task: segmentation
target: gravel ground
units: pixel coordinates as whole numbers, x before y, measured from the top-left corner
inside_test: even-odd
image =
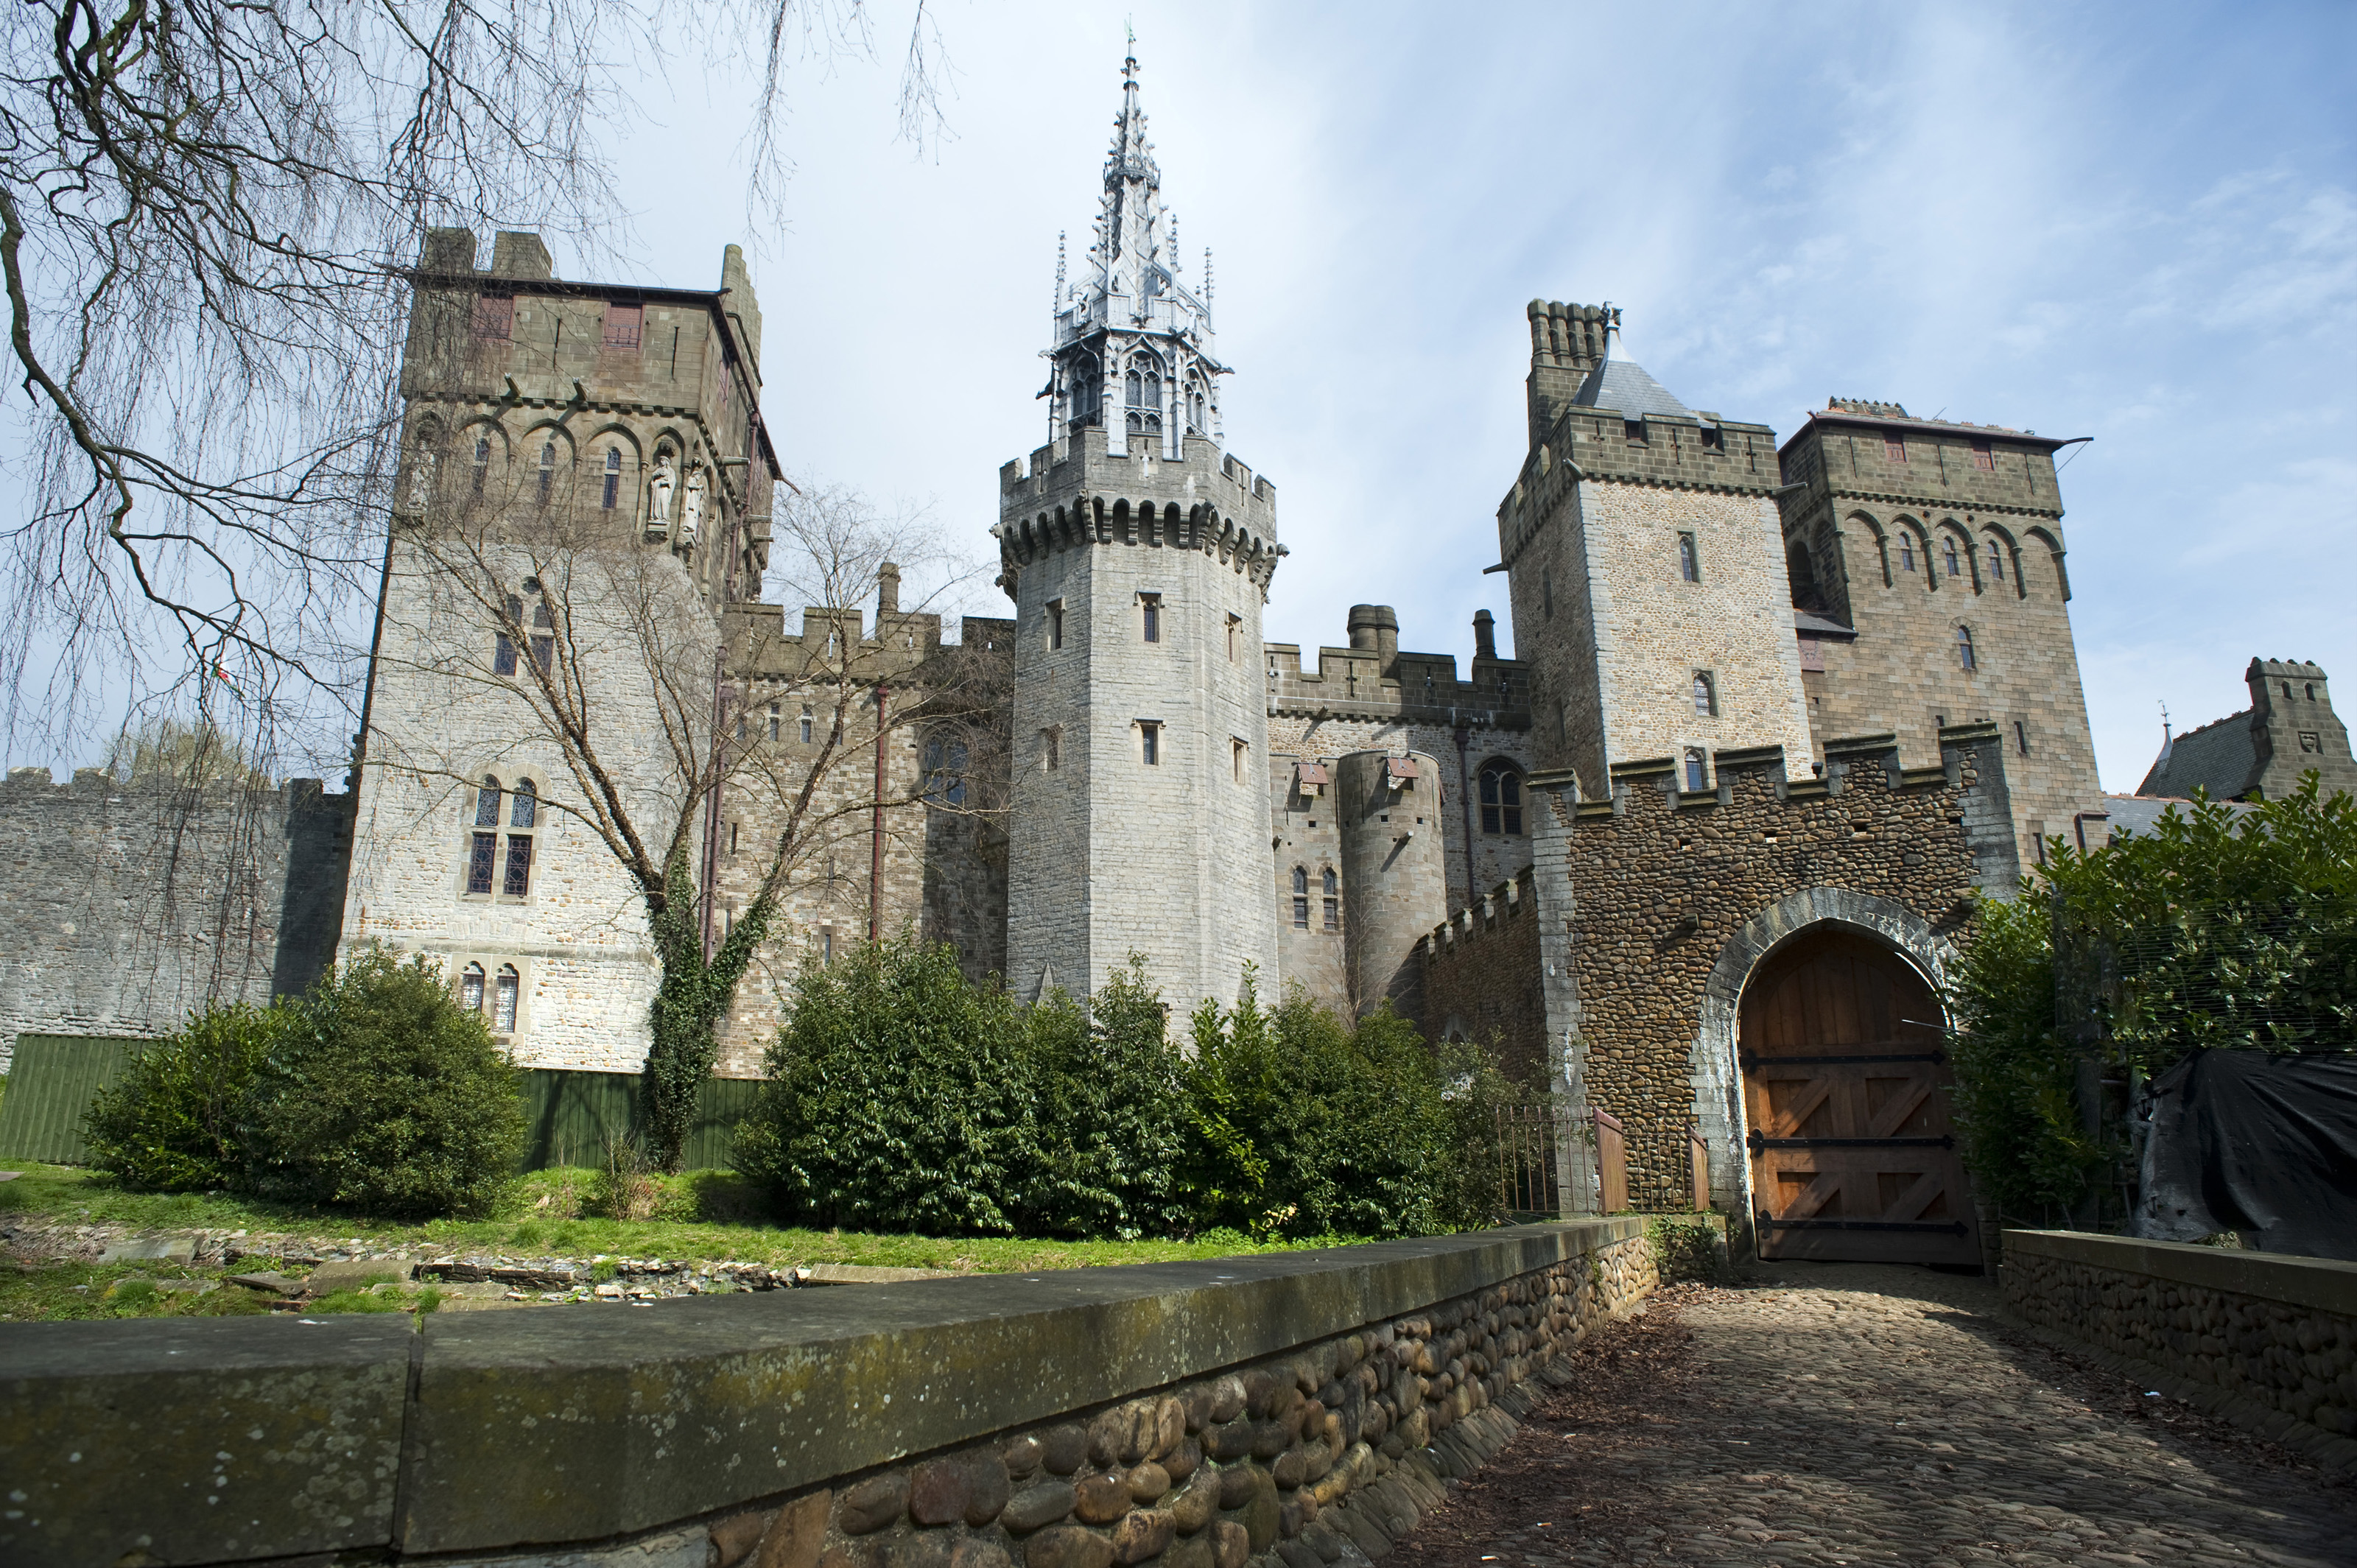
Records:
[[[1896,1266],[1802,1263],[1755,1267],[1740,1288],[1671,1286],[1643,1316],[1604,1329],[1580,1348],[1571,1386],[1549,1391],[1509,1444],[1401,1543],[1388,1568],[1541,1568],[1573,1563],[1823,1564],[2349,1564],[2357,1562],[2357,1486],[2212,1417],[2054,1350],[1997,1322],[1996,1293],[1986,1281]]]

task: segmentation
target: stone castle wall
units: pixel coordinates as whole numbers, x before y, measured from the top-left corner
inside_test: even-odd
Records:
[[[1548,1088],[1553,1075],[1540,949],[1534,872],[1529,866],[1426,936],[1416,958],[1422,963],[1427,1037],[1469,1040],[1497,1050],[1500,1067],[1517,1084],[1534,1090]]]
[[[296,779],[276,789],[182,789],[163,779],[121,781],[92,768],[59,787],[44,768],[19,768],[0,784],[0,839],[15,872],[0,888],[0,936],[11,974],[0,992],[0,1072],[19,1032],[152,1036],[181,1027],[189,1011],[212,1003],[260,1003],[308,987],[334,953],[352,823],[352,796],[323,793],[318,779]]]

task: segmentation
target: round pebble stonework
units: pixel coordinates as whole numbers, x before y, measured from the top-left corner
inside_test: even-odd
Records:
[[[1486,1290],[1259,1361],[990,1438],[802,1496],[773,1510],[737,1513],[711,1526],[714,1568],[1097,1568],[1141,1564],[1186,1568],[1318,1568],[1355,1553],[1380,1554],[1440,1500],[1445,1479],[1469,1473],[1512,1434],[1524,1385],[1576,1344],[1590,1325],[1624,1312],[1659,1283],[1652,1247],[1637,1237]]]
[[[2357,1317],[2088,1264],[2009,1246],[2003,1267],[2008,1307],[2031,1326],[2119,1357],[2206,1384],[2337,1437],[2357,1439]]]

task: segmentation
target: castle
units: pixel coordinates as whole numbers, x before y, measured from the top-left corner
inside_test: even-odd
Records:
[[[679,909],[711,952],[765,899],[776,907],[723,1030],[722,1075],[755,1075],[791,973],[849,941],[913,928],[1024,998],[1092,993],[1135,954],[1175,1012],[1296,983],[1345,1015],[1389,1003],[1435,1036],[1491,1040],[1572,1120],[1603,1116],[1628,1145],[1629,1203],[1675,1207],[1706,1186],[1783,1254],[1973,1261],[1979,1224],[1944,1136],[1934,994],[1977,891],[2003,897],[2048,841],[2104,820],[2070,623],[2056,438],[1835,398],[1794,434],[1689,406],[1623,354],[1612,306],[1532,302],[1527,454],[1498,504],[1499,559],[1512,615],[1512,657],[1482,611],[1469,658],[1402,650],[1391,607],[1353,606],[1343,642],[1314,652],[1263,640],[1262,613],[1284,562],[1275,484],[1226,447],[1210,289],[1182,283],[1132,59],[1085,263],[1057,284],[1046,444],[1001,468],[995,526],[1006,618],[902,611],[897,567],[842,559],[821,576],[872,585],[801,612],[759,598],[780,529],[777,450],[761,418],[762,312],[735,246],[713,291],[559,280],[537,236],[436,231],[420,258],[401,391],[407,408],[358,766],[338,836],[320,832],[316,788],[286,817],[334,854],[341,941],[431,954],[523,1066],[631,1073],[644,1058],[658,970],[651,907]],[[222,994],[288,988],[269,955],[322,892],[292,870],[248,918],[262,954]],[[2244,726],[2285,752],[2323,735],[2348,752],[2317,672],[2253,669],[2321,719]],[[135,1024],[103,1002],[19,1008],[27,1028]],[[1595,1205],[1594,1172],[1565,1155],[1566,1201]],[[47,779],[11,779],[0,811],[27,810]]]

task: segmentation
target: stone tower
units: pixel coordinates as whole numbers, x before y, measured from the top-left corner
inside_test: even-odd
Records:
[[[1009,836],[1007,983],[1027,1001],[1052,986],[1089,994],[1136,951],[1178,1015],[1206,997],[1232,1001],[1245,963],[1257,964],[1265,995],[1277,983],[1275,909],[1265,893],[1269,850],[1267,722],[1261,660],[1262,607],[1277,559],[1273,486],[1220,449],[1211,303],[1182,285],[1131,58],[1125,65],[1122,110],[1104,171],[1101,214],[1082,278],[1058,295],[1053,327],[1050,443],[1001,470],[1002,583],[1017,604]]]
[[[1771,430],[1691,410],[1624,353],[1614,308],[1534,301],[1527,307],[1534,345],[1529,387],[1531,446],[1515,485],[1498,509],[1501,558],[1509,572],[1517,654],[1532,663],[1533,752],[1541,769],[1572,768],[1586,798],[1605,799],[1615,769],[1637,764],[1656,774],[1666,758],[1681,791],[1716,788],[1716,756],[1781,744],[1795,762],[1809,756],[1809,730],[1773,492],[1779,483]]]
[[[2357,794],[2357,769],[2346,727],[2332,710],[2325,671],[2311,662],[2253,658],[2244,675],[2253,701],[2250,708],[2167,741],[2136,793],[2139,796],[2185,798],[2200,788],[2215,800],[2278,800],[2298,788],[2305,772],[2317,771],[2321,793],[2328,799],[2337,791]]]

